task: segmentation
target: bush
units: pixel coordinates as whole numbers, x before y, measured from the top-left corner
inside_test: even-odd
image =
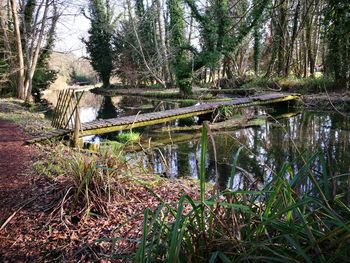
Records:
[[[45,68],[37,68],[33,77],[33,85],[32,94],[37,102],[38,101],[40,100],[40,92],[48,88],[51,84],[55,82],[57,78],[58,71],[52,70]]]
[[[261,88],[265,88],[271,86],[271,80],[267,79],[269,78],[262,77],[258,77],[256,78],[251,80],[251,81],[244,84],[242,86],[243,89],[257,88],[257,87]]]

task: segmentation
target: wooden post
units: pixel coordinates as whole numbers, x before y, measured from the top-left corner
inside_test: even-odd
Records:
[[[80,125],[79,108],[79,101],[77,101],[77,103],[75,113],[75,123],[73,139],[73,145],[74,147],[78,147],[80,146],[79,135],[80,129],[81,123]]]

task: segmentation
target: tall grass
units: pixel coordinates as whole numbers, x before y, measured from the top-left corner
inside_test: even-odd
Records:
[[[164,203],[158,207],[155,211],[145,210],[142,237],[133,258],[133,262],[284,262],[344,262],[350,260],[350,211],[348,204],[344,203],[341,196],[331,196],[328,185],[330,179],[324,166],[322,180],[313,174],[312,165],[316,159],[322,161],[322,154],[316,154],[309,159],[299,171],[295,172],[290,163],[285,163],[283,167],[262,190],[250,191],[227,189],[218,194],[206,198],[204,177],[207,131],[203,126],[202,135],[202,144],[200,170],[200,201],[194,200],[188,196],[182,196],[175,206]],[[231,176],[231,185],[235,172],[235,168],[241,148],[234,158],[233,170]],[[311,190],[305,190],[305,183],[309,184]]]
[[[122,150],[120,149],[113,151],[113,148],[102,147],[98,152],[83,152],[77,151],[62,145],[58,145],[53,153],[47,156],[47,160],[36,162],[34,166],[37,172],[46,176],[55,181],[63,182],[65,194],[65,202],[71,206],[70,208],[77,209],[86,214],[98,214],[107,215],[107,207],[112,200],[113,194],[121,188],[123,181],[120,177],[126,172],[127,168],[124,159],[121,154]],[[101,166],[105,169],[100,169]]]

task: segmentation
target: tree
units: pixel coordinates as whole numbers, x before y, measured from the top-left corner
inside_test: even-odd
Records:
[[[17,57],[18,74],[17,81],[17,94],[18,98],[22,99],[26,99],[27,95],[27,91],[25,89],[25,84],[24,86],[25,81],[24,62],[24,58],[22,44],[21,37],[20,24],[17,12],[17,5],[16,0],[12,0],[10,1],[12,17],[14,26],[14,31]]]
[[[113,61],[113,51],[112,40],[117,20],[114,17],[111,8],[109,0],[89,0],[89,12],[90,16],[85,16],[90,20],[91,26],[88,32],[89,36],[88,40],[83,40],[86,46],[87,50],[90,55],[92,65],[94,69],[99,75],[103,83],[103,87],[108,88],[110,85],[110,80],[111,74],[114,68]]]
[[[0,1],[0,93],[2,88],[6,86],[9,80],[10,73],[11,67],[12,54],[11,53],[11,46],[9,37],[10,31],[8,28],[8,22],[7,24],[8,19],[7,14],[8,6],[6,2],[4,1]]]
[[[16,0],[10,0],[12,19],[14,29],[14,33],[16,52],[13,52],[16,56],[17,89],[17,96],[21,99],[25,99],[28,103],[32,98],[33,82],[33,78],[36,71],[40,55],[44,47],[50,39],[47,34],[55,31],[55,26],[59,16],[57,9],[58,2],[50,0],[39,1],[33,0],[22,1],[20,6],[22,10],[18,9]]]
[[[57,79],[57,74],[58,72],[49,68],[49,60],[54,46],[55,40],[55,36],[56,28],[59,17],[57,6],[53,6],[52,21],[47,33],[46,38],[46,42],[45,46],[41,49],[36,69],[33,78],[33,86],[32,93],[37,101],[40,99],[40,92],[45,89]]]
[[[326,31],[325,34],[327,42],[326,53],[326,73],[335,79],[339,89],[349,87],[350,77],[350,9],[350,5],[349,1],[343,0],[338,1],[334,0],[329,0],[326,6],[326,12],[325,27]]]
[[[192,69],[190,65],[186,59],[185,52],[185,45],[186,43],[184,34],[185,26],[183,4],[183,0],[168,0],[168,6],[170,17],[169,30],[171,35],[170,38],[170,42],[175,54],[172,63],[176,78],[176,83],[179,88],[180,92],[184,97],[192,93],[192,75],[191,73]]]
[[[200,12],[195,0],[184,0],[189,7],[194,17],[195,17],[201,28],[201,36],[203,40],[203,49],[198,53],[194,47],[188,46],[187,49],[193,52],[193,61],[190,62],[193,66],[194,71],[198,70],[203,67],[209,65],[212,67],[216,67],[220,65],[223,57],[232,57],[232,54],[236,52],[239,46],[255,26],[257,26],[262,15],[269,2],[269,0],[258,1],[251,6],[239,19],[239,23],[233,24],[229,15],[229,9],[228,0],[221,1],[217,0],[210,1],[212,5],[207,8],[204,12]],[[188,69],[192,65],[187,65],[187,72],[192,72]],[[184,80],[189,79],[187,75]]]

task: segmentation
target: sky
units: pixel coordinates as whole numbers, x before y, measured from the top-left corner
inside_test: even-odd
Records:
[[[77,0],[67,4],[65,8],[57,26],[56,37],[56,42],[54,50],[56,51],[75,54],[77,57],[86,56],[84,45],[81,41],[82,38],[87,37],[87,32],[90,26],[89,20],[82,15],[81,9],[87,9],[87,0]]]
[[[86,56],[86,51],[84,45],[81,40],[83,38],[87,38],[88,34],[87,32],[90,26],[90,22],[82,13],[83,8],[88,15],[88,4],[89,0],[75,0],[73,1],[63,1],[65,6],[63,13],[61,17],[57,26],[56,40],[55,51],[71,53],[75,54],[77,57]],[[111,3],[114,8],[116,13],[121,12],[123,6],[124,1],[120,0],[112,0]]]
[[[90,22],[82,13],[83,9],[88,16],[88,4],[89,0],[81,0],[67,1],[63,0],[62,3],[64,3],[64,8],[57,27],[56,36],[56,42],[54,50],[55,51],[67,53],[73,53],[76,57],[87,56],[85,47],[81,40],[83,38],[87,39],[88,35],[88,30],[90,27]],[[116,14],[122,12],[125,1],[121,0],[111,0],[110,2],[114,9]],[[198,47],[198,39],[194,36],[196,38],[191,40],[194,41],[194,45]],[[196,35],[196,32],[193,33]]]

